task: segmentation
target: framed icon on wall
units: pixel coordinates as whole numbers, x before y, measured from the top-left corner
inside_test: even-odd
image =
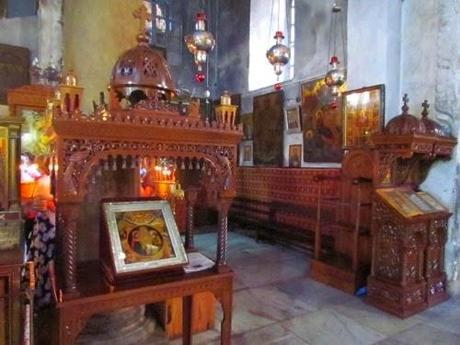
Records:
[[[382,84],[354,90],[343,93],[342,108],[343,106],[343,148],[357,148],[365,146],[369,143],[372,134],[382,131],[384,124],[385,86]]]
[[[302,145],[300,144],[296,144],[294,145],[290,145],[289,148],[289,167],[292,167],[297,168],[301,167],[302,155]]]
[[[285,110],[286,126],[287,133],[300,133],[301,131],[300,107],[298,106],[294,106],[296,107],[292,107]]]

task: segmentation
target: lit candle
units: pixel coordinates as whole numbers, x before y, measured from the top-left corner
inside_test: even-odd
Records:
[[[29,273],[29,287],[30,289],[34,289],[36,284],[35,273],[35,268],[34,263],[33,261],[29,261],[27,262]]]

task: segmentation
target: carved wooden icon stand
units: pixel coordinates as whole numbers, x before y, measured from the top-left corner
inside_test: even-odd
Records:
[[[108,112],[104,108],[89,116],[84,115],[79,112],[67,113],[58,107],[55,111],[53,122],[54,129],[57,135],[56,148],[58,170],[56,191],[60,256],[60,262],[64,292],[64,302],[66,313],[74,314],[79,312],[67,310],[72,306],[78,309],[85,309],[82,291],[87,289],[84,281],[78,281],[76,249],[78,245],[77,223],[79,218],[80,204],[84,199],[89,179],[95,172],[108,164],[112,165],[116,163],[113,157],[121,157],[124,166],[135,166],[141,157],[167,158],[175,161],[178,167],[183,165],[199,167],[208,198],[207,203],[217,208],[220,216],[217,251],[217,261],[214,272],[197,281],[196,290],[209,291],[219,295],[213,288],[200,288],[200,283],[215,279],[223,272],[230,272],[226,262],[227,230],[227,219],[228,209],[235,192],[235,185],[233,177],[236,165],[236,149],[242,135],[241,126],[226,126],[197,119],[184,118],[172,109],[153,102],[146,103],[146,108],[138,108],[134,110],[115,110]],[[58,313],[63,317],[61,321],[60,340],[62,344],[71,344],[81,329],[65,322],[64,313]],[[195,289],[193,279],[186,277],[177,280],[178,290],[174,297],[180,297]],[[192,225],[188,223],[186,237],[189,248],[193,244]],[[193,217],[194,197],[187,197],[189,218]],[[101,293],[94,295],[94,301],[114,298]],[[92,312],[104,311],[106,303],[94,303],[95,306],[100,305],[101,309]],[[122,295],[133,294],[137,291],[134,286],[132,291]],[[226,283],[225,290],[231,289],[231,283]],[[152,111],[152,105],[162,109]],[[183,288],[179,288],[182,281],[186,282]],[[227,280],[231,278],[231,273],[227,273]],[[185,309],[184,318],[188,314]],[[189,325],[183,329],[188,331]]]
[[[432,197],[426,193],[418,192],[418,187],[425,177],[431,164],[436,160],[449,158],[456,143],[456,139],[442,134],[431,125],[427,126],[422,121],[407,113],[407,96],[404,97],[403,115],[397,116],[388,123],[383,134],[377,134],[372,137],[374,148],[374,182],[376,189],[373,203],[372,222],[373,251],[372,256],[372,272],[368,279],[368,293],[367,302],[383,310],[403,318],[408,317],[448,298],[444,265],[444,247],[447,236],[447,223],[450,213]]]
[[[208,203],[216,206],[219,212],[219,226],[217,252],[217,261],[214,274],[209,273],[206,279],[201,278],[205,285],[200,288],[200,278],[197,282],[196,290],[206,291],[206,281],[218,278],[221,272],[230,271],[226,262],[227,232],[227,214],[235,189],[233,174],[236,164],[236,149],[242,135],[242,128],[233,126],[223,129],[223,125],[210,124],[199,119],[188,119],[171,111],[134,110],[97,113],[89,117],[78,112],[65,113],[57,107],[54,115],[53,126],[57,136],[56,147],[58,172],[56,189],[60,256],[60,263],[65,292],[64,297],[66,313],[74,314],[79,312],[67,310],[72,306],[79,309],[87,309],[83,302],[87,300],[80,294],[87,289],[83,281],[78,281],[76,249],[78,245],[77,223],[79,216],[80,204],[84,198],[90,176],[113,157],[121,156],[124,161],[135,163],[140,156],[166,157],[176,160],[178,167],[184,162],[195,165],[199,163],[207,189]],[[74,323],[66,323],[67,316],[63,316],[60,334],[61,344],[70,344],[82,327],[73,330]],[[185,278],[177,281],[179,291],[174,295],[188,294],[193,290],[194,280]],[[94,295],[92,306],[101,305],[101,309],[92,312],[104,311],[107,307],[106,303],[95,303],[98,299],[103,300],[113,298],[102,293]],[[192,228],[190,224],[187,228],[188,244],[194,243],[190,240]],[[193,206],[188,211],[188,217],[193,217]],[[186,285],[180,287],[180,281],[186,281]],[[227,283],[224,289],[228,289],[231,283]],[[193,198],[188,201],[193,203]],[[226,279],[231,279],[229,274]]]

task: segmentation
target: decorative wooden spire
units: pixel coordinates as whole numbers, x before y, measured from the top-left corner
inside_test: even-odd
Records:
[[[409,110],[409,106],[408,105],[409,99],[407,94],[408,93],[404,94],[403,99],[403,105],[401,109],[402,109],[402,113],[403,115],[407,115]]]
[[[422,114],[421,112],[423,118],[426,118],[428,116],[429,112],[429,108],[430,106],[427,100],[424,100],[424,102],[422,104],[423,109]]]

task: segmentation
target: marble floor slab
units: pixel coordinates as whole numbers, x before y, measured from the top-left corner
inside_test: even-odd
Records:
[[[423,312],[415,316],[425,324],[433,326],[440,329],[447,330],[445,331],[456,333],[460,335],[460,301],[459,301],[452,298],[446,301]]]
[[[263,242],[259,242],[238,233],[230,233],[229,244],[229,263],[235,272],[233,325],[232,330],[233,335],[232,340],[234,345],[249,344],[325,344],[329,345],[382,344],[459,344],[456,332],[460,332],[460,294],[456,294],[447,302],[416,316],[403,320],[385,313],[365,303],[362,299],[309,279],[310,259],[302,252]],[[201,234],[196,236],[197,246],[209,251],[205,246],[213,241],[208,238],[214,235]],[[432,331],[432,336],[420,337],[417,333],[420,327]],[[208,344],[219,344],[218,338]],[[438,338],[438,342],[433,342],[433,335]],[[219,333],[213,333],[208,340]]]
[[[306,276],[308,265],[307,260],[303,261],[297,260],[286,260],[288,261],[263,264],[258,263],[245,265],[243,270],[241,266],[234,267],[234,269],[239,279],[249,288],[263,286]]]
[[[403,320],[397,317],[384,313],[377,309],[367,304],[362,299],[354,298],[351,302],[332,306],[328,308],[348,317],[349,318],[367,327],[375,330],[384,335],[389,336],[399,333],[421,322],[416,316],[411,317]]]
[[[423,324],[418,324],[400,333],[396,334],[377,343],[380,345],[460,345],[460,335],[439,329],[438,328]]]
[[[331,344],[352,345],[370,345],[384,339],[384,335],[353,320],[333,310],[321,310],[288,320],[282,324],[285,328],[299,337],[308,343],[314,345],[327,345]]]
[[[283,281],[278,282],[274,284],[280,291],[288,295],[293,299],[302,301],[311,307],[312,309],[317,310],[338,305],[347,303],[354,300],[355,297],[341,291],[317,282],[309,278],[308,279],[308,274],[305,276],[300,278]]]
[[[275,324],[269,326],[232,337],[232,345],[248,345],[253,344],[276,345],[302,345],[309,344],[280,325],[279,324]],[[217,345],[220,343],[214,343]]]
[[[370,344],[391,345],[460,345],[460,283],[451,285],[452,297],[446,302],[420,314],[404,320],[394,317],[364,303],[362,299],[317,282],[309,278],[310,260],[306,253],[292,249],[257,241],[237,232],[229,232],[228,261],[235,273],[232,330],[232,345],[366,345]],[[213,329],[195,335],[192,342],[196,345],[219,345],[221,309],[218,305],[216,314],[217,320]],[[196,234],[195,239],[196,248],[210,257],[215,259],[216,247],[216,232],[208,234]],[[158,345],[178,345],[182,343],[181,339],[168,340],[158,326],[154,335],[147,344]]]

